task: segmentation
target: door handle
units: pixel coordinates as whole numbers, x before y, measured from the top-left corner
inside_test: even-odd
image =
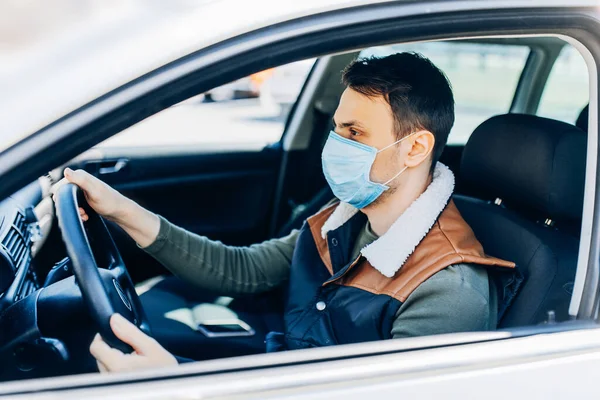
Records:
[[[102,167],[98,167],[98,174],[101,175],[113,174],[118,172],[120,171],[127,165],[128,161],[127,159],[119,159],[111,163],[107,162],[102,162]]]

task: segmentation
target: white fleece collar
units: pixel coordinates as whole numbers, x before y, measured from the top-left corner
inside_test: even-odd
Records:
[[[417,246],[430,230],[449,201],[454,189],[455,180],[453,174],[448,167],[438,162],[434,170],[432,182],[427,188],[406,210],[392,225],[386,233],[376,240],[362,249],[361,253],[373,267],[387,277],[392,277],[402,266]],[[340,227],[360,210],[346,203],[341,202],[322,227],[322,237],[326,238],[327,233]]]

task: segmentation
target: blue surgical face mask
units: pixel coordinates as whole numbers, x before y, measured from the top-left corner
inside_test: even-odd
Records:
[[[378,183],[370,181],[370,172],[374,161],[378,153],[390,148],[413,134],[411,134],[379,150],[375,148],[343,137],[333,131],[331,131],[322,153],[322,166],[325,177],[335,196],[340,200],[360,209],[366,207],[374,201],[385,191],[389,189],[388,183],[396,178],[408,168],[405,167],[385,183]]]

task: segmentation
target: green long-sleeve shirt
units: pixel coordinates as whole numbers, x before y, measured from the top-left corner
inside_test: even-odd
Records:
[[[174,274],[200,288],[204,288],[228,296],[265,292],[288,281],[293,252],[299,232],[295,231],[280,239],[274,239],[247,247],[234,247],[191,233],[172,224],[161,217],[159,234],[154,242],[144,249]],[[483,267],[467,264],[457,264],[440,271],[424,282],[406,299],[397,312],[391,333],[394,338],[412,337],[453,332],[478,331],[495,329],[497,316],[497,300],[494,285],[489,284],[487,271]],[[377,239],[367,223],[357,239],[353,252],[355,258],[363,247]]]

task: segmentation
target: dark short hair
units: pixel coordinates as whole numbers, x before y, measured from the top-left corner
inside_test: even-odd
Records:
[[[393,113],[396,132],[399,139],[419,129],[429,130],[435,137],[435,142],[432,158],[432,170],[438,161],[447,142],[447,138],[454,123],[454,100],[451,86],[445,74],[428,59],[420,54],[412,52],[403,52],[380,58],[374,57],[357,59],[347,66],[342,73],[342,84],[368,97],[383,96],[390,105]]]

